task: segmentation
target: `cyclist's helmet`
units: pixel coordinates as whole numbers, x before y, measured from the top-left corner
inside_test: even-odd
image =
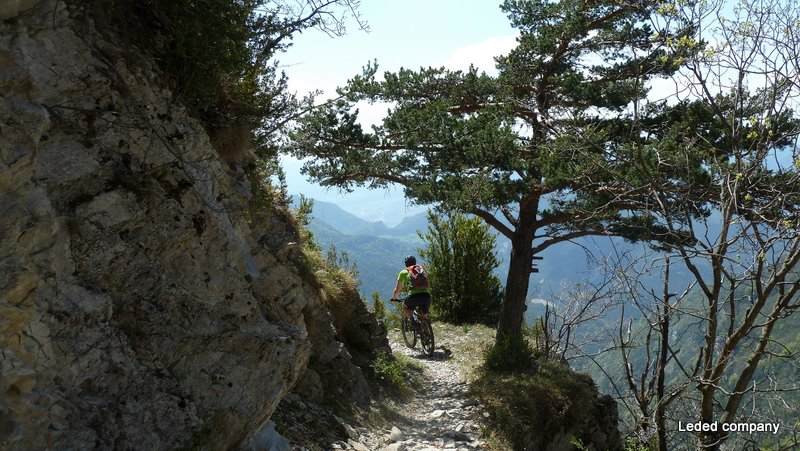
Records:
[[[414,256],[407,256],[404,261],[405,266],[407,267],[411,266],[416,265],[416,260]]]

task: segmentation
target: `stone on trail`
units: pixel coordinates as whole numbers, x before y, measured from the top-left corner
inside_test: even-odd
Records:
[[[443,415],[445,414],[445,410],[437,409],[439,410],[435,410],[430,414],[430,418],[432,419],[436,419],[439,418]]]
[[[405,435],[400,429],[395,426],[393,426],[389,435],[389,440],[393,442],[397,442],[406,440],[405,439]]]
[[[351,447],[357,451],[369,451],[369,450],[366,446],[359,442],[355,441],[349,438],[347,443],[351,446]]]
[[[468,435],[462,432],[458,431],[451,431],[447,433],[446,432],[445,436],[454,440],[455,441],[467,442],[472,440],[472,438]]]
[[[359,435],[355,429],[353,427],[346,423],[342,423],[342,427],[343,426],[348,437],[348,438],[356,440],[359,436]]]
[[[273,421],[268,421],[265,426],[260,429],[250,441],[250,442],[242,448],[246,450],[258,450],[265,449],[273,451],[288,451],[292,449],[290,442],[275,430],[275,425]]]

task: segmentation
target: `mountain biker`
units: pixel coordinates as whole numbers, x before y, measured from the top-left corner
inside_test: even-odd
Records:
[[[430,288],[427,281],[427,275],[423,267],[417,264],[415,256],[407,256],[404,260],[405,268],[398,274],[396,286],[392,295],[392,299],[396,299],[401,291],[405,291],[410,294],[403,302],[403,310],[406,317],[412,319],[412,309],[417,308],[422,318],[427,318],[431,301]],[[415,282],[412,278],[412,273],[418,273],[421,271],[424,275],[423,279],[417,278],[414,280],[423,280],[423,282]],[[421,286],[415,287],[414,282]]]

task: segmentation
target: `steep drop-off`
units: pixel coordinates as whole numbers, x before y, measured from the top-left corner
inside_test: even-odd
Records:
[[[269,417],[281,399],[297,382],[307,396],[317,399],[348,393],[347,399],[365,402],[369,396],[366,383],[344,342],[355,335],[363,358],[386,343],[385,334],[356,297],[337,303],[346,307],[335,309],[299,262],[296,230],[281,212],[245,215],[252,191],[244,171],[222,163],[202,129],[166,87],[156,63],[134,49],[125,49],[98,33],[91,21],[60,0],[12,2],[0,11],[0,282],[0,449],[168,449],[185,446],[213,448],[254,447],[270,428]]]

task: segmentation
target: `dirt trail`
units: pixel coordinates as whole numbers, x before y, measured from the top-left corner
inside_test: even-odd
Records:
[[[469,397],[465,378],[459,367],[452,359],[448,349],[450,337],[437,337],[437,345],[434,355],[430,357],[424,355],[418,343],[416,349],[408,349],[397,336],[390,339],[394,354],[402,354],[424,366],[423,382],[413,398],[396,406],[400,414],[396,421],[385,430],[377,431],[357,430],[357,440],[348,440],[348,448],[392,451],[455,450],[465,451],[470,450],[489,449],[485,441],[480,439],[481,425],[487,415],[478,401]]]

